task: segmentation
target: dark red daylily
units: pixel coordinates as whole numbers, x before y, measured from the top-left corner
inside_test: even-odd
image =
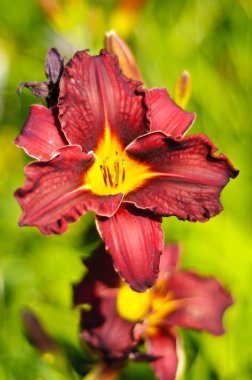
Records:
[[[179,335],[176,327],[192,328],[199,331],[204,330],[214,335],[219,335],[224,333],[222,321],[224,312],[232,303],[232,298],[216,278],[201,276],[192,271],[178,270],[179,245],[166,246],[160,261],[160,272],[156,283],[153,288],[144,293],[135,292],[122,282],[117,274],[113,271],[112,262],[109,256],[105,254],[105,249],[101,250],[86,262],[89,271],[84,280],[74,288],[74,305],[89,304],[90,310],[82,308],[81,331],[81,339],[94,349],[100,353],[102,361],[109,365],[126,364],[127,360],[138,359],[137,349],[140,342],[144,342],[146,346],[146,356],[140,359],[150,361],[158,380],[174,380],[177,372],[178,362]]]
[[[179,358],[178,354],[180,347],[179,335],[176,327],[180,327],[198,330],[199,331],[206,331],[214,335],[220,335],[225,332],[222,321],[225,310],[233,303],[231,295],[225,290],[218,280],[213,277],[203,277],[192,271],[178,269],[179,245],[166,246],[160,261],[160,272],[156,284],[149,292],[150,303],[149,308],[143,321],[142,326],[138,324],[135,330],[136,338],[144,340],[148,354],[158,359],[151,363],[158,380],[174,380],[177,372]],[[124,302],[129,302],[133,291],[129,289],[128,296],[123,289],[119,291],[118,298],[119,314],[127,317],[127,307],[119,307]]]
[[[49,108],[39,105],[31,106],[30,113],[21,133],[15,143],[41,162],[31,163],[25,168],[26,180],[22,188],[18,189],[15,195],[23,210],[20,222],[21,226],[36,226],[45,234],[60,234],[66,231],[68,223],[74,222],[88,210],[93,210],[96,214],[97,227],[114,261],[115,267],[132,288],[140,292],[152,286],[158,274],[159,257],[163,249],[163,234],[161,224],[161,216],[176,215],[179,219],[204,222],[222,210],[219,198],[222,189],[228,181],[230,177],[234,178],[238,173],[224,155],[215,155],[216,149],[205,135],[182,136],[192,124],[195,115],[184,111],[172,101],[165,89],[142,90],[141,83],[126,77],[121,73],[116,56],[102,50],[99,56],[90,56],[87,51],[78,52],[65,67],[59,83],[59,98],[56,106]]]

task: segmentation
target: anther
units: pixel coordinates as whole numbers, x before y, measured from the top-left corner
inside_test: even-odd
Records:
[[[125,159],[122,159],[122,182],[124,182],[125,178]]]
[[[111,187],[113,187],[113,183],[110,171],[108,166],[106,167],[109,181]]]
[[[119,162],[120,161],[116,160],[114,165],[115,175],[114,187],[117,187],[119,183]]]
[[[104,182],[107,187],[107,177],[106,170],[103,165],[100,165],[100,169],[102,173]]]
[[[114,167],[109,167],[108,156],[107,158],[103,160],[103,164],[99,166],[102,174],[105,186],[109,186],[112,187],[117,188],[120,182],[120,181],[124,182],[126,173],[125,170],[125,159],[123,159],[119,161],[118,157],[118,153],[119,152],[115,151],[116,158],[114,161]]]

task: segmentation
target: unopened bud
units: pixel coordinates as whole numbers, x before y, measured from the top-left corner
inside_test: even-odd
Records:
[[[124,75],[133,79],[142,81],[141,75],[137,65],[134,57],[130,49],[123,39],[120,38],[114,31],[110,31],[105,34],[105,47],[108,52],[115,54],[118,58],[120,66]]]
[[[54,356],[53,354],[58,352],[58,347],[56,343],[53,338],[49,335],[40,322],[34,313],[29,310],[23,310],[21,315],[24,325],[25,330],[27,337],[31,344],[39,350],[42,354],[46,354],[44,359],[48,359],[48,361],[52,362]]]
[[[183,108],[186,106],[190,97],[191,91],[191,78],[189,72],[185,71],[183,71],[178,78],[175,85],[174,98],[175,102],[180,106]]]

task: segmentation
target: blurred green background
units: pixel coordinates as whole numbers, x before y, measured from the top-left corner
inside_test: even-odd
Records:
[[[27,117],[29,104],[42,102],[25,89],[19,98],[15,90],[22,81],[44,80],[44,62],[47,49],[53,46],[69,59],[76,50],[89,49],[96,54],[103,45],[104,32],[113,28],[127,41],[134,53],[148,87],[165,86],[172,96],[174,92],[174,84],[182,70],[187,69],[192,76],[192,95],[186,109],[197,112],[197,119],[190,133],[206,133],[240,170],[240,175],[225,188],[222,195],[224,211],[206,224],[195,224],[179,221],[174,217],[163,220],[167,241],[180,241],[183,247],[182,267],[198,269],[199,273],[217,275],[234,296],[235,304],[225,315],[226,335],[216,338],[205,333],[183,332],[183,343],[186,350],[187,368],[183,380],[252,380],[252,314],[251,283],[252,275],[251,234],[252,208],[251,195],[252,173],[251,167],[252,119],[252,4],[250,0],[156,0],[64,0],[25,0],[1,0],[0,11],[0,240],[0,380],[46,380],[79,379],[87,359],[80,348],[77,336],[79,311],[71,309],[71,284],[82,277],[81,258],[88,254],[97,241],[97,235],[93,228],[93,217],[90,213],[71,226],[65,235],[45,237],[34,228],[21,228],[17,226],[20,210],[12,195],[14,191],[23,182],[23,167],[30,159],[12,143]],[[59,345],[60,353],[53,356],[41,355],[26,339],[20,313],[26,307],[35,312],[46,329]],[[131,365],[122,372],[120,379],[153,379],[152,372],[147,365]]]

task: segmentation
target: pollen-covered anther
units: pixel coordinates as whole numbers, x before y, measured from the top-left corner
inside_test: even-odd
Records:
[[[118,152],[115,152],[116,158],[110,167],[109,162],[109,158],[107,157],[100,166],[100,168],[102,175],[103,180],[106,187],[109,186],[115,188],[117,188],[120,183],[124,183],[125,179],[125,159],[119,160],[118,157]]]

